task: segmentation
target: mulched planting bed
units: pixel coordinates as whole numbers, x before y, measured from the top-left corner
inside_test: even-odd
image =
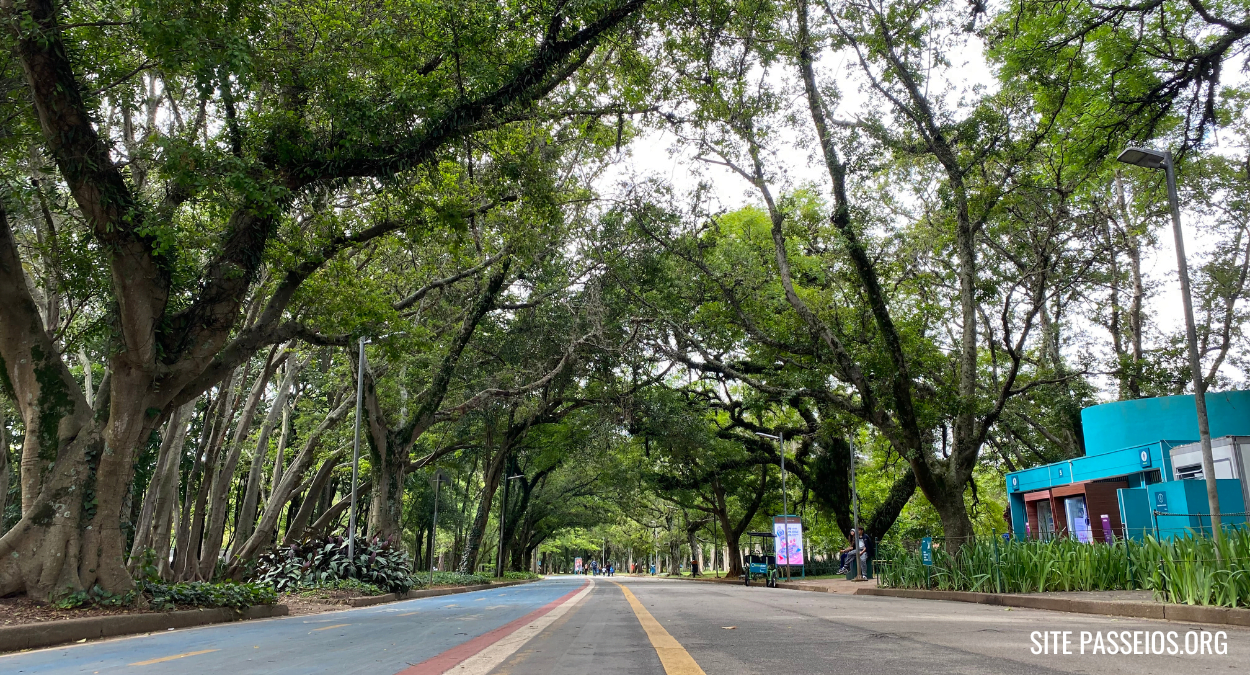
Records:
[[[103,616],[153,613],[157,611],[144,607],[87,607],[75,609],[59,609],[50,605],[37,603],[24,596],[0,598],[0,627],[69,619],[89,618]],[[175,609],[196,609],[193,607],[186,607],[180,606]]]

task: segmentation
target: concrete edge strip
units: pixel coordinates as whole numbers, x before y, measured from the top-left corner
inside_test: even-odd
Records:
[[[0,627],[0,653],[72,644],[79,641],[164,631],[176,628],[186,628],[251,619],[266,618],[289,615],[287,605],[256,605],[241,611],[225,608],[198,609],[167,612],[104,616],[25,624],[14,626]]]
[[[448,672],[512,634],[552,612],[563,605],[569,605],[583,597],[593,586],[593,580],[588,582],[556,599],[546,605],[500,627],[487,632],[401,671],[396,675],[440,675]],[[518,648],[524,642],[516,644]]]
[[[1250,610],[1207,606],[1090,600],[1077,598],[1067,598],[947,591],[931,591],[916,589],[862,588],[856,590],[855,595],[963,602],[981,604],[1122,617],[1250,627]]]

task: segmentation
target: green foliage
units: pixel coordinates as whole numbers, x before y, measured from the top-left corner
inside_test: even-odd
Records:
[[[179,606],[210,607],[226,607],[241,609],[256,605],[274,604],[277,600],[277,593],[271,586],[257,583],[221,583],[191,582],[167,584],[162,583],[144,582],[144,592],[149,596],[151,607],[159,609],[172,609]]]
[[[354,560],[348,558],[348,544],[342,536],[327,536],[318,538],[309,538],[295,544],[277,549],[260,557],[252,580],[283,592],[345,579],[354,579],[385,589],[389,592],[406,592],[418,582],[410,575],[411,562],[406,552],[394,546],[390,540],[375,539],[357,542]]]
[[[241,609],[256,605],[273,604],[277,601],[277,594],[271,586],[253,583],[224,583],[190,582],[169,584],[156,581],[145,580],[140,582],[140,587],[125,594],[113,594],[96,585],[87,590],[68,593],[54,600],[51,605],[59,609],[74,609],[88,607],[128,607],[134,605],[141,595],[146,598],[151,609],[170,610],[180,607],[226,607]]]
[[[58,597],[53,598],[50,604],[57,609],[75,609],[87,607],[126,607],[133,604],[138,596],[138,591],[132,591],[122,594],[113,594],[95,584],[92,588],[80,591],[68,592]]]
[[[960,548],[952,553],[940,548],[933,549],[933,565],[927,574],[918,551],[884,550],[877,563],[881,585],[896,588],[927,588],[980,592],[1030,593],[1068,591],[1151,590],[1159,601],[1188,604],[1234,607],[1250,607],[1250,529],[1229,530],[1219,545],[1223,563],[1216,563],[1215,543],[1211,538],[1189,535],[1162,542],[1148,535],[1144,541],[1120,540],[1110,544],[1084,544],[1069,538],[1048,541],[998,542],[995,565],[995,542],[984,538]]]
[[[472,574],[456,572],[435,572],[433,575],[433,586],[471,586],[491,583],[492,577],[480,574]],[[424,584],[428,579],[428,577],[422,577],[421,581]]]
[[[298,587],[296,594],[302,597],[327,597],[326,591],[337,590],[350,590],[361,596],[373,596],[386,594],[387,590],[377,585],[348,578],[350,579],[337,579],[326,582],[316,582]]]
[[[504,578],[508,580],[532,580],[543,579],[542,575],[536,573],[525,571],[509,571],[504,573]]]

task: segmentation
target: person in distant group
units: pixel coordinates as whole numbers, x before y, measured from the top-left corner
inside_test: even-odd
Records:
[[[849,570],[849,562],[855,549],[856,532],[853,527],[848,534],[847,547],[839,551],[839,561],[840,567],[837,574],[846,574]]]
[[[614,575],[614,566],[612,563],[608,563],[608,569],[607,567],[608,576],[611,577]]]
[[[867,580],[867,572],[869,569],[869,561],[875,554],[875,547],[871,538],[861,527],[858,531],[858,557],[859,561],[857,578],[860,580]]]

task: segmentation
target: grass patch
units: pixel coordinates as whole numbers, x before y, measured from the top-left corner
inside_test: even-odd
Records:
[[[1144,541],[1122,540],[1109,544],[1099,543],[1085,544],[1069,538],[1050,541],[1016,541],[997,544],[997,554],[994,542],[978,541],[951,552],[934,548],[933,566],[926,571],[918,551],[898,551],[876,563],[882,587],[923,588],[980,592],[1027,593],[1066,591],[1150,590],[1160,602],[1229,607],[1250,607],[1250,529],[1229,529],[1219,544],[1221,562],[1216,560],[1216,544],[1211,538],[1190,534],[1161,542],[1148,535]]]

